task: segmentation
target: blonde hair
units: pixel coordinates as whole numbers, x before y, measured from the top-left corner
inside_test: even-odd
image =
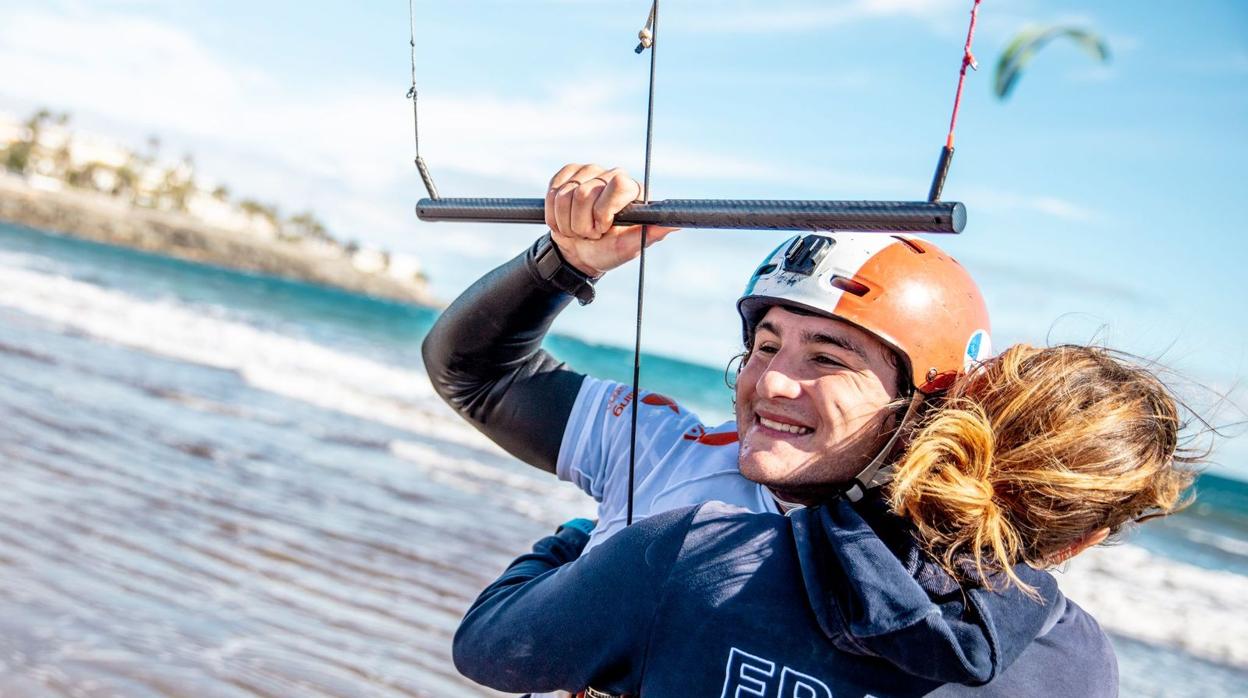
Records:
[[[1175,399],[1154,373],[1104,348],[1067,345],[1041,349],[1017,344],[961,378],[919,424],[899,462],[887,492],[892,511],[910,520],[928,551],[956,578],[969,579],[971,570],[990,589],[995,572],[1033,596],[1034,592],[1011,569],[1019,560],[1039,569],[1052,564],[1101,528],[1116,533],[1128,523],[1171,513],[1187,504],[1183,494],[1195,479],[1195,470],[1184,465],[1197,459],[1180,447],[1181,415]]]

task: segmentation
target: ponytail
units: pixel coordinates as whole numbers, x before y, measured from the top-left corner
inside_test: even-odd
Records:
[[[979,579],[988,581],[991,571],[1002,570],[1011,582],[1033,595],[1035,591],[1015,575],[1011,566],[1000,563],[1018,558],[1021,547],[1020,536],[1003,509],[997,495],[993,463],[995,444],[993,425],[980,404],[962,400],[942,407],[919,431],[896,470],[890,492],[890,504],[895,512],[911,521],[930,552],[956,577],[966,577],[959,569],[963,561],[969,561]]]
[[[959,379],[917,426],[894,470],[894,477],[886,492],[892,510],[912,523],[922,544],[956,579],[971,579],[993,589],[994,577],[1036,595],[1012,570],[1019,561],[1041,569],[1062,558],[1101,528],[1115,533],[1131,522],[1175,512],[1187,503],[1184,494],[1194,479],[1193,461],[1179,445],[1180,418],[1176,401],[1153,373],[1103,348],[1070,345],[1041,349],[1017,344]]]

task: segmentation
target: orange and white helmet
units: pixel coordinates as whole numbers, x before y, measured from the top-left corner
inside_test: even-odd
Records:
[[[989,316],[976,282],[956,260],[932,243],[912,236],[832,233],[797,236],[778,246],[754,272],[738,305],[747,347],[755,326],[773,305],[793,306],[849,322],[879,338],[899,355],[915,389],[928,395],[945,390],[957,375],[991,354]]]

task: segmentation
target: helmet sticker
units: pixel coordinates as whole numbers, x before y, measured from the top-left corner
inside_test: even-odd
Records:
[[[990,336],[986,330],[975,330],[968,341],[964,355],[964,361],[963,370],[967,371],[990,356],[992,351]]]

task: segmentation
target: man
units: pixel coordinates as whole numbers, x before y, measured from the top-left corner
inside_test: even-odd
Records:
[[[736,422],[707,428],[683,408],[658,394],[643,394],[639,407],[634,518],[714,499],[761,512],[811,502],[842,491],[854,499],[884,481],[886,461],[901,423],[915,417],[924,396],[937,392],[970,363],[989,353],[987,310],[975,284],[958,263],[927,241],[883,235],[801,237],[774,252],[756,272],[739,304],[748,354],[736,384]],[[553,318],[575,297],[587,304],[593,297],[593,281],[640,254],[640,227],[612,226],[614,214],[639,196],[639,185],[622,171],[590,165],[567,165],[553,177],[546,195],[546,217],[551,233],[518,258],[485,276],[446,310],[424,343],[424,359],[435,389],[470,422],[520,459],[572,481],[600,502],[599,521],[590,546],[625,526],[631,388],[574,372],[539,349]],[[662,240],[672,229],[651,228],[650,242]]]
[[[770,613],[808,621],[813,609],[832,644],[844,649],[842,676],[889,688],[888,693],[923,693],[945,683],[990,684],[1003,695],[1065,661],[1075,646],[1100,665],[1109,645],[1090,617],[1064,600],[1048,574],[1016,568],[1042,591],[1043,603],[977,591],[973,600],[928,566],[902,562],[921,554],[905,532],[895,528],[870,492],[886,482],[898,434],[956,375],[989,353],[987,312],[976,285],[958,263],[929,242],[891,235],[838,235],[797,237],[774,251],[754,272],[739,304],[747,353],[736,384],[736,421],[709,428],[673,401],[655,393],[641,395],[636,443],[635,520],[654,516],[660,528],[669,511],[714,500],[758,513],[781,513],[814,503],[842,502],[802,518],[802,528],[853,546],[877,529],[873,552],[821,573],[833,576],[807,586],[858,599],[833,602],[771,599]],[[612,226],[615,214],[638,197],[641,189],[623,171],[569,164],[555,175],[546,194],[546,220],[551,232],[520,256],[486,275],[449,306],[423,346],[426,367],[437,391],[471,423],[518,458],[575,483],[599,502],[599,523],[588,534],[565,526],[562,542],[542,542],[485,592],[456,639],[456,665],[468,675],[502,690],[580,689],[588,681],[611,681],[617,645],[572,642],[564,656],[581,674],[541,674],[552,665],[506,632],[507,627],[541,628],[563,638],[578,637],[563,630],[619,620],[619,633],[605,633],[620,643],[637,643],[641,629],[626,629],[629,613],[602,583],[617,578],[643,607],[648,591],[625,583],[629,570],[650,563],[649,553],[618,570],[595,564],[599,580],[578,588],[604,603],[563,606],[557,596],[529,596],[526,605],[504,606],[524,616],[525,623],[495,623],[490,598],[509,592],[613,536],[625,527],[632,393],[628,386],[576,373],[539,348],[554,317],[573,300],[592,301],[594,280],[640,254],[640,227]],[[702,664],[697,685],[763,694],[754,669],[732,664],[742,656],[726,649]],[[692,659],[679,636],[663,658],[673,664],[671,679]],[[732,580],[756,573],[752,556],[717,569]],[[710,525],[727,544],[737,523],[730,517]],[[779,679],[778,689],[802,696],[803,685]],[[644,552],[650,527],[644,527],[631,549]],[[824,543],[797,542],[817,560]],[[652,228],[649,240],[657,242],[673,230]],[[843,603],[864,618],[847,624]],[[728,636],[702,627],[706,643]],[[782,581],[798,572],[771,569],[770,575]],[[1049,644],[1028,653],[1037,636]],[[1024,652],[1014,672],[1001,673]],[[725,600],[752,601],[735,593]]]

